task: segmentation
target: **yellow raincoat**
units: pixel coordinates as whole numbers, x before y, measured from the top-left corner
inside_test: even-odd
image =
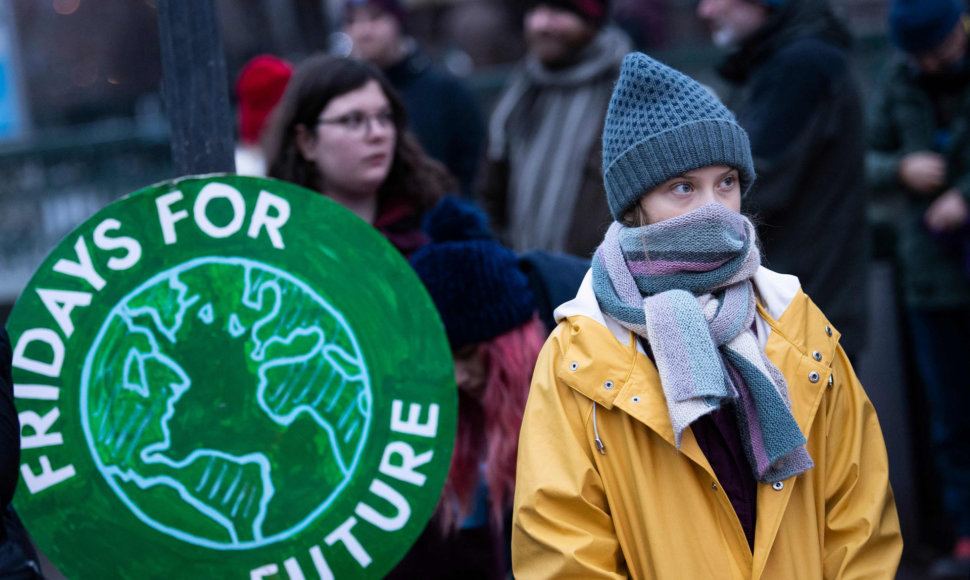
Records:
[[[684,432],[681,450],[677,449],[657,370],[630,333],[598,309],[588,273],[577,298],[556,310],[560,322],[539,357],[521,430],[512,536],[513,567],[516,579],[547,578],[767,579],[894,578],[903,545],[888,476],[887,454],[876,414],[838,343],[839,335],[800,288],[797,279],[761,268],[753,280],[760,300],[756,331],[767,353],[786,377],[794,416],[804,435],[816,467],[800,475],[774,483],[758,483],[754,551],[753,555],[733,507],[689,428]],[[597,434],[605,453],[598,451]]]

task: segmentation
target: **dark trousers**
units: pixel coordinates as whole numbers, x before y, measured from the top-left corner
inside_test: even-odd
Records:
[[[908,315],[915,358],[930,416],[930,436],[933,458],[939,472],[944,510],[953,521],[958,536],[970,538],[970,309],[946,310],[924,310],[909,308]]]

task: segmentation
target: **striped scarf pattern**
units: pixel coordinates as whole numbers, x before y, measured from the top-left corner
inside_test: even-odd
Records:
[[[582,53],[579,62],[569,68],[553,70],[545,68],[534,58],[527,59],[524,66],[513,76],[510,85],[497,104],[490,121],[489,158],[494,161],[508,160],[510,170],[508,198],[508,232],[513,249],[520,252],[536,249],[565,252],[569,230],[561,225],[572,223],[572,212],[580,197],[586,180],[584,176],[592,155],[598,155],[604,119],[622,59],[631,49],[628,39],[616,28],[606,27]]]
[[[754,227],[747,218],[714,202],[677,217],[635,229],[613,222],[593,260],[593,288],[601,308],[626,328],[647,340],[654,354],[678,448],[684,431],[693,421],[719,408],[725,401],[733,401],[747,458],[758,482],[774,482],[798,474],[814,466],[805,446],[805,439],[791,413],[786,380],[760,347],[753,329],[756,306],[752,278],[761,262]]]

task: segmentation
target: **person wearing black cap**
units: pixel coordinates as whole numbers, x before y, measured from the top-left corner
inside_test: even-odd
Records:
[[[421,51],[414,40],[406,36],[407,19],[405,11],[398,0],[346,0],[344,7],[344,31],[352,41],[351,56],[367,61],[379,67],[404,101],[411,127],[426,153],[444,164],[459,182],[463,195],[472,196],[485,141],[485,125],[483,115],[475,98],[459,79],[433,65],[429,57]]]
[[[866,345],[868,242],[866,215],[864,111],[860,94],[852,73],[848,50],[852,39],[847,29],[835,16],[827,0],[699,0],[696,14],[710,26],[713,43],[729,52],[716,71],[730,84],[724,100],[749,134],[759,181],[745,201],[744,210],[757,216],[766,267],[798,276],[810,297],[818,303],[842,334],[842,345],[854,362]]]
[[[496,105],[489,124],[489,142],[480,195],[499,234],[516,252],[538,249],[589,257],[609,223],[609,212],[603,200],[600,166],[600,134],[610,95],[623,56],[631,49],[629,39],[617,28],[605,25],[609,8],[607,0],[530,0],[524,23],[528,54],[507,80],[506,89]]]
[[[891,39],[900,52],[891,60],[873,97],[869,118],[870,124],[868,170],[870,183],[876,191],[902,192],[907,208],[899,224],[898,250],[904,298],[915,361],[928,406],[931,452],[940,475],[936,478],[955,541],[952,551],[953,560],[962,563],[962,578],[970,572],[970,422],[965,418],[970,399],[968,387],[970,340],[970,236],[967,213],[970,206],[970,62],[968,58],[968,22],[965,5],[957,0],[895,0],[890,7],[889,24]]]

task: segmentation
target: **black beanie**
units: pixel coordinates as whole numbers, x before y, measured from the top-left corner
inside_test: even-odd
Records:
[[[540,5],[546,5],[555,8],[573,12],[592,25],[598,28],[604,23],[608,15],[609,9],[609,0],[531,0],[531,8]]]

